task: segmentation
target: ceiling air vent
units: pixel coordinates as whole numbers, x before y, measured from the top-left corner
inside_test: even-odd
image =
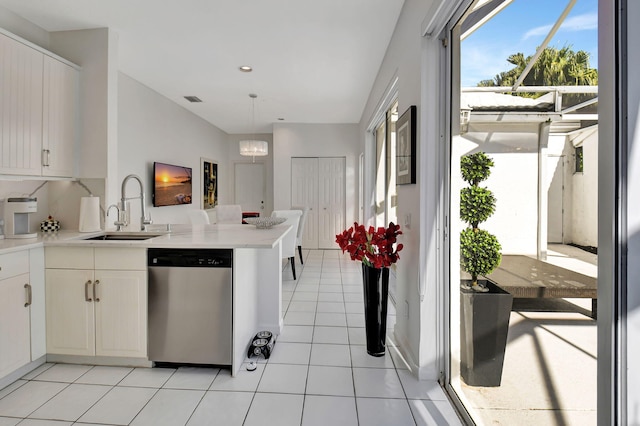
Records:
[[[184,98],[190,102],[194,103],[198,103],[203,101],[196,96],[184,96]]]

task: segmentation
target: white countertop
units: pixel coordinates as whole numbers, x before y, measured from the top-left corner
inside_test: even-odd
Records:
[[[89,247],[131,247],[156,248],[273,248],[292,227],[288,225],[277,225],[269,229],[257,229],[251,225],[179,225],[172,225],[172,231],[168,233],[164,230],[164,226],[154,225],[147,233],[161,235],[144,240],[84,240],[88,238],[104,234],[104,231],[89,233],[82,233],[77,231],[63,230],[52,233],[38,233],[37,238],[23,239],[0,239],[0,254],[43,246],[76,246],[83,245]],[[112,234],[117,231],[105,231]]]

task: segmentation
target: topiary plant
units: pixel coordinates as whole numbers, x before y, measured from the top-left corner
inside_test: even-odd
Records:
[[[501,263],[501,247],[496,237],[488,232],[478,228],[479,224],[487,220],[495,211],[496,200],[491,191],[478,185],[489,177],[491,168],[494,164],[491,158],[482,152],[461,157],[461,167],[462,177],[471,186],[461,189],[460,218],[470,225],[460,233],[461,259],[462,268],[472,276],[472,288],[477,291],[485,292],[489,290],[478,283],[478,275],[489,275]]]

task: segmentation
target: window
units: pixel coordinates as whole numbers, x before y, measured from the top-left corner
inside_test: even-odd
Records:
[[[575,147],[575,173],[583,173],[584,171],[583,154],[583,148],[584,147],[580,146],[579,147]]]
[[[396,176],[395,167],[395,124],[398,118],[398,104],[396,100],[387,111],[384,120],[375,128],[376,148],[376,178],[375,199],[376,203],[375,214],[375,220],[376,226],[386,226],[390,222],[397,223],[397,197],[395,177]]]

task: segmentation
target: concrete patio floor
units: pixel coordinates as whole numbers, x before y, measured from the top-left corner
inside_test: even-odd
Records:
[[[590,318],[591,299],[515,299],[510,319],[510,325],[501,386],[497,387],[470,387],[462,382],[461,387],[465,403],[477,424],[488,425],[596,425],[597,326],[596,321]],[[597,256],[572,246],[560,245],[549,245],[547,262],[597,278]]]

